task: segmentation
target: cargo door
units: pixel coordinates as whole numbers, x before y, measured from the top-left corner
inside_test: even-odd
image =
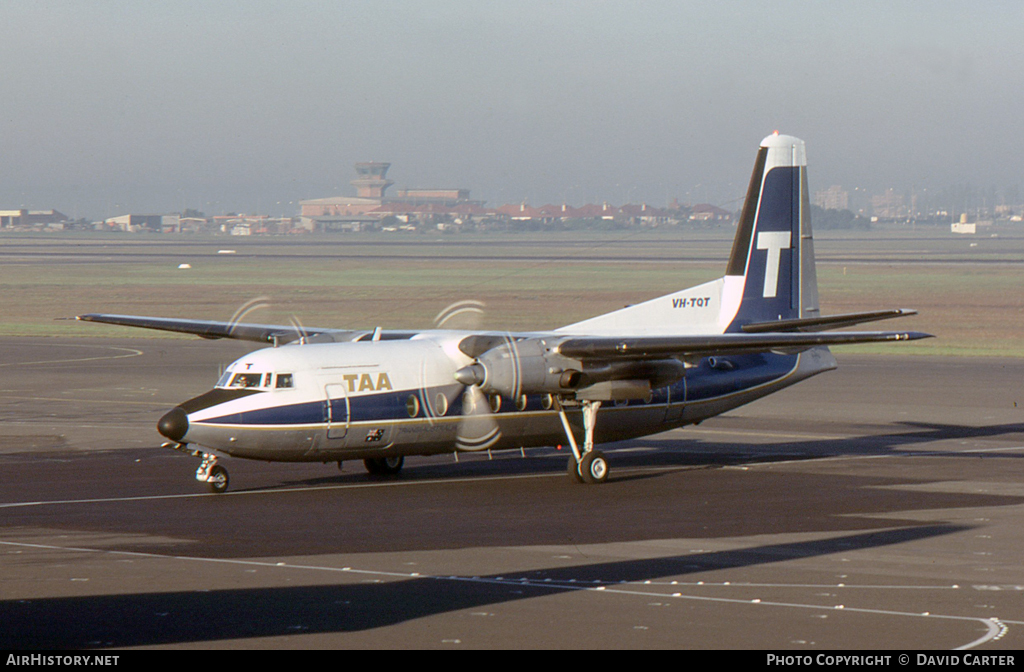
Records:
[[[686,377],[684,373],[684,377],[672,385],[668,389],[668,402],[666,406],[666,413],[663,423],[673,423],[678,422],[682,419],[685,407],[686,397]]]

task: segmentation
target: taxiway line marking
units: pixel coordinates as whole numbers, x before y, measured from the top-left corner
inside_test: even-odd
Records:
[[[805,584],[773,583],[725,582],[668,582],[644,581],[643,585],[678,587],[745,588],[782,588],[805,589],[824,589],[843,590],[847,589],[914,590],[964,590],[958,584],[950,585],[901,585],[867,584],[862,585],[848,584]]]
[[[115,346],[101,345],[53,344],[48,343],[48,347],[73,347],[114,350],[120,350],[128,354],[110,355],[81,358],[61,359],[32,361],[28,362],[16,362],[0,363],[0,367],[28,366],[32,365],[59,364],[107,360],[113,360],[141,356],[145,353],[138,349]]]
[[[983,636],[974,641],[956,648],[953,650],[967,650],[1001,637],[1006,633],[1008,629],[1002,620],[994,618],[984,622],[988,628],[988,632]]]
[[[167,408],[171,408],[177,405],[173,402],[143,401],[100,399],[60,398],[28,396],[12,395],[0,395],[0,399],[15,401],[45,401],[71,403],[94,403],[106,405],[116,404],[117,405],[136,405],[153,406]]]
[[[671,430],[666,433],[679,433],[685,436],[692,436],[696,434],[706,434],[732,436],[753,436],[769,438],[812,440],[820,440],[824,441],[856,438],[848,433],[835,433],[831,434],[815,433],[795,433],[764,431],[749,429],[700,429],[688,427]],[[891,436],[900,436],[901,433],[883,432],[866,438],[873,438]],[[913,431],[908,431],[903,434],[913,434]],[[754,445],[771,445],[769,443]]]
[[[491,481],[562,477],[562,473],[541,473],[500,476],[479,476],[460,478],[429,479],[414,481],[395,481],[318,486],[292,487],[234,491],[222,493],[179,493],[175,494],[122,497],[0,503],[0,509],[19,508],[37,506],[146,501],[210,497],[231,497],[317,491],[464,483]],[[805,464],[809,462],[818,463],[832,461],[874,459],[929,455],[941,456],[959,454],[1024,450],[1024,446],[1017,447],[976,449],[957,451],[915,451],[873,455],[819,457],[811,455],[793,460],[773,460],[744,462],[740,467],[772,466],[796,463]],[[657,467],[623,468],[621,472],[667,472],[685,470],[691,467]],[[750,457],[767,457],[771,453],[761,453]]]
[[[0,545],[51,550],[128,556],[161,559],[261,567],[369,575],[401,579],[451,581],[566,591],[581,591],[612,594],[752,606],[806,609],[888,616],[909,617],[979,623],[985,625],[987,632],[983,636],[953,649],[964,650],[976,647],[1004,635],[1007,631],[1006,623],[1024,624],[1024,621],[1005,620],[993,617],[989,618],[865,608],[788,602],[764,601],[759,599],[729,598],[684,594],[677,592],[669,594],[645,590],[628,590],[619,582],[600,583],[590,582],[586,583],[537,581],[524,578],[446,576],[411,572],[399,572],[276,562],[174,555],[17,542],[0,541]]]
[[[847,438],[847,436],[841,433],[836,434],[806,433],[792,433],[736,429],[732,430],[726,429],[697,429],[689,427],[669,431],[677,431],[688,436],[695,434],[730,435],[737,435],[744,436],[755,435],[759,437],[776,438],[783,438],[807,440],[833,440]]]
[[[0,509],[36,506],[103,503],[161,500],[209,497],[231,497],[331,490],[357,489],[462,483],[504,480],[518,480],[522,479],[564,477],[563,473],[535,474],[496,476],[482,476],[462,478],[429,479],[413,481],[397,481],[335,485],[274,488],[259,490],[244,490],[219,493],[182,493],[166,495],[156,495],[121,497],[2,503]]]
[[[920,451],[904,450],[880,454],[864,455],[846,455],[824,456],[819,457],[812,455],[791,460],[771,460],[760,462],[745,462],[742,466],[766,466],[796,463],[802,463],[806,464],[833,461],[875,459],[889,459],[903,457],[939,457],[955,455],[1004,452],[1019,451],[1024,450],[1024,446],[1008,446],[1010,447],[936,451],[934,450],[924,450]],[[769,456],[771,452],[760,452],[753,456],[759,458]]]

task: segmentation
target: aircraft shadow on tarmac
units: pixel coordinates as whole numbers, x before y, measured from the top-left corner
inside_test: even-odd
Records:
[[[840,456],[873,456],[891,454],[906,457],[919,456],[978,459],[979,453],[921,450],[906,452],[913,447],[939,441],[989,438],[1017,434],[1024,440],[1024,423],[1016,423],[973,427],[960,425],[900,421],[896,426],[907,430],[832,439],[811,439],[802,441],[763,442],[756,444],[742,444],[734,442],[718,442],[689,438],[659,441],[656,448],[633,453],[622,451],[645,445],[643,439],[602,445],[614,465],[611,478],[618,481],[657,478],[659,473],[624,473],[614,467],[651,467],[710,468],[756,462],[812,460]],[[466,459],[457,464],[421,466],[405,470],[400,478],[417,479],[468,476],[509,475],[564,470],[565,456],[548,451],[542,459],[520,459],[505,454],[494,460]],[[281,487],[328,485],[362,479],[362,474],[343,474],[283,481],[280,485],[265,486],[249,490],[270,490]],[[991,450],[983,454],[988,458],[1022,459],[1024,452]]]
[[[72,649],[163,645],[304,634],[358,632],[451,612],[596,587],[612,576],[616,584],[653,580],[715,570],[738,568],[906,543],[946,535],[968,529],[962,526],[941,524],[840,536],[821,540],[762,546],[737,550],[534,570],[511,575],[476,577],[427,577],[370,584],[363,582],[348,584],[52,598],[0,601],[0,649]]]
[[[648,453],[637,459],[654,464],[732,464],[755,461],[814,459],[841,456],[875,456],[889,453],[904,456],[922,455],[977,459],[979,454],[948,451],[905,451],[914,447],[940,441],[991,438],[1018,434],[1024,443],[1024,423],[977,426],[929,423],[907,421],[896,423],[896,427],[908,430],[830,439],[818,438],[798,441],[763,442],[755,444],[741,444],[733,442],[712,442],[696,439],[664,441],[659,444],[665,450]],[[1024,452],[991,450],[984,453],[986,457],[1018,459],[1024,458]]]

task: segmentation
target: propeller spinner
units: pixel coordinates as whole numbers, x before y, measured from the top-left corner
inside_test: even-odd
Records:
[[[456,371],[454,375],[455,380],[465,387],[462,406],[463,410],[456,438],[456,447],[462,450],[475,451],[487,449],[496,444],[501,437],[501,431],[488,396],[481,387],[487,379],[487,369],[479,360]],[[509,336],[475,336],[466,337],[458,346],[466,354],[475,357],[498,347],[507,347],[508,351],[515,351],[515,344]]]

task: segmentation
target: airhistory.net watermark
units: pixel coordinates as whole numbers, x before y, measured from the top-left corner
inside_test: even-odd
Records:
[[[118,664],[119,655],[68,655],[46,654],[12,654],[6,656],[6,666],[114,666]]]

